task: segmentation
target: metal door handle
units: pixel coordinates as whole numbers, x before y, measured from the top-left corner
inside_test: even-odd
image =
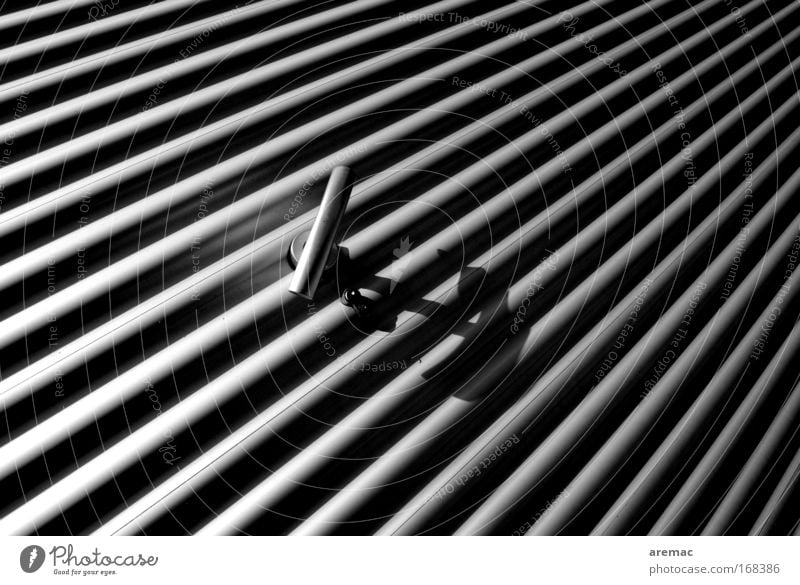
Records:
[[[337,238],[340,223],[346,209],[352,188],[352,170],[345,166],[337,166],[332,171],[316,217],[297,261],[294,275],[289,286],[290,292],[308,300],[313,298],[327,264],[338,243]],[[300,236],[294,240],[297,242]]]

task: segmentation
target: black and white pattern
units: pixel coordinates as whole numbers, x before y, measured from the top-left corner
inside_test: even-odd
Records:
[[[800,534],[800,274],[800,3],[793,0],[529,0],[355,1],[55,0],[4,3],[0,11],[0,379],[0,534],[80,534]],[[307,297],[291,293],[290,247],[326,212],[320,202],[336,167],[349,167],[350,201],[315,266],[329,265]]]

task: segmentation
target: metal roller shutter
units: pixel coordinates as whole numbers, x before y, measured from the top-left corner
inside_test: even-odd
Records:
[[[800,4],[789,0],[516,1],[253,1],[236,6],[208,0],[136,2],[57,0],[4,9],[0,22],[0,142],[0,408],[0,534],[788,534],[800,532],[800,324],[796,267],[800,254],[800,93]],[[310,300],[291,293],[290,245],[314,223],[330,174],[337,165],[352,168],[352,185],[333,265]],[[347,288],[367,299],[359,310],[341,300]]]

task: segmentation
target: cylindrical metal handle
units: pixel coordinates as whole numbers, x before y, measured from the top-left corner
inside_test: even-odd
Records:
[[[351,180],[352,172],[349,167],[337,166],[332,171],[315,220],[297,264],[296,270],[289,287],[289,291],[306,299],[312,299],[318,286],[330,254],[336,245],[337,233],[349,199],[352,186]]]

